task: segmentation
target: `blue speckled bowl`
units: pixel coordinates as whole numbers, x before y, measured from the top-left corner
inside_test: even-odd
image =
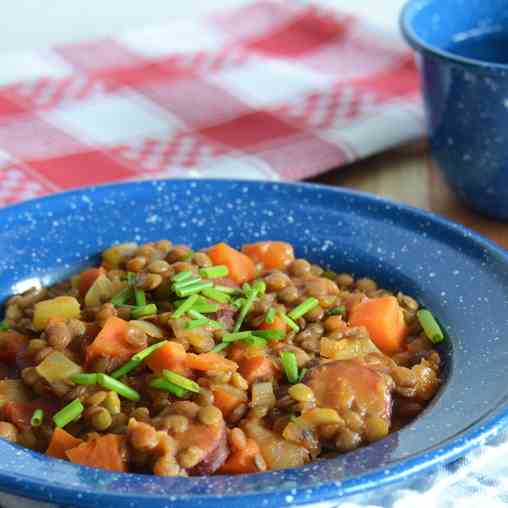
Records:
[[[508,6],[506,0],[409,0],[402,12],[400,20],[402,31],[406,39],[418,52],[431,153],[449,183],[463,201],[481,213],[508,221],[508,96],[506,92],[508,85],[508,64],[462,57],[450,51],[449,47],[455,42],[483,34],[496,33],[508,37]],[[493,58],[506,50],[505,44],[500,43]]]
[[[158,181],[99,187],[62,194],[1,210],[0,295],[3,299],[32,278],[41,279],[45,285],[96,261],[98,252],[112,243],[127,240],[146,241],[166,238],[200,247],[223,240],[235,245],[259,239],[283,239],[295,244],[297,254],[336,269],[369,275],[379,280],[382,285],[412,294],[435,313],[450,336],[442,351],[446,361],[444,386],[424,414],[409,426],[370,446],[330,460],[323,460],[298,469],[236,477],[162,478],[129,474],[115,474],[51,459],[0,440],[0,490],[61,505],[96,507],[237,507],[244,504],[250,508],[301,504],[334,499],[405,478],[456,458],[497,432],[507,419],[508,372],[506,368],[508,309],[508,254],[470,231],[423,212],[362,194],[312,185],[223,181]]]

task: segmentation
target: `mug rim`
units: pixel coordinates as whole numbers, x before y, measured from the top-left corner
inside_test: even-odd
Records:
[[[447,62],[458,65],[475,68],[477,70],[490,71],[503,70],[508,71],[508,64],[498,63],[460,56],[454,53],[445,50],[431,44],[426,41],[417,34],[413,27],[413,16],[424,7],[438,0],[409,0],[404,4],[399,17],[399,26],[402,34],[407,43],[414,49],[421,53],[429,54]]]

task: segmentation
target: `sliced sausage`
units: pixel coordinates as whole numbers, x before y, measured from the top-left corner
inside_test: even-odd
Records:
[[[321,407],[334,408],[338,410],[352,405],[369,415],[377,416],[389,421],[391,414],[393,384],[388,377],[354,360],[339,360],[323,364],[310,370],[303,380],[313,391],[316,398],[317,405]]]

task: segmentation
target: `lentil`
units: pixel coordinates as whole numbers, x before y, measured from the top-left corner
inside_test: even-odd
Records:
[[[58,350],[64,350],[68,346],[71,341],[72,337],[71,333],[67,325],[63,322],[55,322],[49,325],[48,325],[45,331],[49,345],[53,347]]]
[[[102,408],[96,408],[98,409],[91,417],[91,423],[94,428],[98,431],[104,431],[110,427],[112,423],[112,418],[110,413],[106,409]]]
[[[198,418],[200,422],[206,425],[217,425],[222,422],[223,418],[222,412],[214,406],[205,406],[200,409],[198,414]]]
[[[86,398],[86,404],[92,406],[98,406],[104,402],[107,396],[107,392],[103,391],[98,391]]]
[[[119,414],[121,411],[121,403],[119,395],[115,392],[109,391],[106,396],[102,402],[102,406],[107,409],[110,414],[114,416]]]
[[[288,392],[291,397],[295,400],[299,402],[306,402],[313,401],[315,397],[313,392],[311,388],[306,385],[301,383],[297,383],[289,388]]]
[[[376,282],[369,278],[361,278],[356,281],[356,289],[357,289],[364,292],[374,291],[378,288]]]
[[[311,264],[307,261],[303,259],[297,259],[292,262],[289,268],[291,274],[297,277],[301,277],[307,275],[311,272]]]
[[[180,465],[184,468],[191,468],[197,465],[203,459],[205,454],[204,450],[196,446],[191,446],[178,454],[178,461]]]
[[[249,386],[249,385],[246,379],[237,372],[236,372],[232,374],[231,378],[231,382],[235,387],[243,390],[247,390]]]
[[[193,262],[199,267],[211,267],[213,264],[211,260],[207,254],[203,252],[195,252],[193,256]]]
[[[340,273],[342,274],[338,274],[335,280],[338,285],[343,288],[348,288],[354,285],[354,279],[350,274],[344,273]]]
[[[186,416],[180,415],[171,415],[164,418],[163,423],[165,430],[172,432],[178,433],[185,432],[188,428],[189,424],[189,420]]]
[[[161,284],[163,279],[162,278],[160,274],[153,273],[149,273],[151,274],[146,275],[141,285],[142,288],[150,291],[155,289]]]
[[[147,268],[149,272],[151,272],[157,274],[162,274],[170,270],[170,264],[163,260],[155,260],[150,263]]]
[[[170,263],[174,263],[186,259],[191,250],[188,246],[180,245],[178,245],[173,247],[171,251],[167,254],[167,259]]]
[[[277,297],[284,303],[291,304],[291,303],[295,303],[298,298],[299,294],[298,289],[294,286],[290,285],[281,290],[277,293]]]
[[[290,278],[285,274],[281,272],[273,272],[264,279],[267,286],[267,291],[272,292],[272,291],[276,292],[281,290],[287,287],[290,283]]]
[[[37,353],[39,351],[47,347],[49,343],[45,340],[41,339],[33,339],[28,342],[27,352],[31,354]]]
[[[126,266],[127,270],[131,272],[140,272],[147,264],[147,258],[143,256],[137,256],[127,261]]]

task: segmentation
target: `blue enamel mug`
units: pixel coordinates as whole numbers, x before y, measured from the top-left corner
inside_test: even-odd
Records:
[[[504,0],[410,0],[403,9],[400,20],[401,28],[406,40],[416,51],[420,68],[431,155],[452,188],[465,203],[480,213],[508,221],[508,2]]]

